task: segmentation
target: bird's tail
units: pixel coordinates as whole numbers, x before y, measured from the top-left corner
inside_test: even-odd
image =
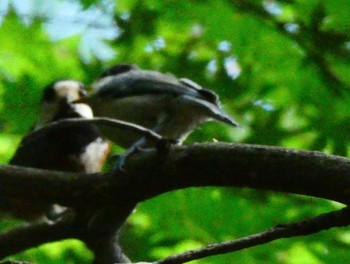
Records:
[[[235,127],[239,127],[239,123],[237,122],[223,110],[222,109],[218,109],[219,114],[217,115],[215,115],[215,119],[222,122]]]
[[[192,107],[194,106],[198,109],[197,110],[201,112],[211,119],[236,127],[239,127],[239,124],[228,114],[222,109],[219,102],[215,104],[211,102],[197,98],[187,96],[183,96],[183,98],[188,98],[187,102],[190,102]]]

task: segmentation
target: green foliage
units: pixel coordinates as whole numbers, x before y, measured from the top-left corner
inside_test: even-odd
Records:
[[[72,28],[84,27],[91,30],[55,39],[47,26],[51,12],[46,11],[44,16],[32,12],[30,22],[25,21],[26,16],[16,10],[0,13],[3,18],[0,28],[0,122],[0,159],[4,164],[10,158],[21,136],[27,132],[36,117],[41,89],[51,81],[61,78],[74,78],[90,84],[105,65],[121,62],[132,62],[144,67],[172,73],[177,76],[191,78],[206,87],[210,87],[218,93],[226,110],[240,122],[242,128],[234,130],[220,124],[207,124],[193,134],[188,141],[208,141],[213,139],[226,141],[273,145],[322,151],[345,156],[349,156],[350,136],[350,69],[349,0],[242,1],[228,0],[183,1],[179,0],[118,0],[114,6],[115,31],[123,32],[112,41],[103,25],[87,23],[77,18],[51,16],[54,22],[72,22]],[[135,260],[148,260],[160,258],[173,253],[262,231],[276,224],[296,221],[338,208],[338,204],[311,198],[250,190],[205,188],[184,190],[166,194],[141,204],[124,229],[122,240],[127,253]],[[347,263],[350,259],[346,251],[350,243],[348,229],[336,229],[311,236],[283,240],[235,253],[205,259],[195,263],[304,263]],[[80,244],[63,242],[46,246],[18,255],[17,259],[33,261],[39,263],[83,263],[91,259],[91,254]],[[89,33],[105,30],[108,48],[115,52],[115,57],[85,57],[83,50],[106,51],[94,42],[84,41]],[[113,0],[81,0],[70,3],[81,3],[81,13],[112,4]],[[2,221],[0,227],[6,229],[16,223]]]
[[[83,243],[79,241],[71,239],[72,240],[66,240],[63,242],[56,242],[48,244],[44,244],[36,249],[31,249],[10,259],[24,260],[22,259],[30,259],[35,263],[63,263],[67,264],[82,263],[89,263],[92,261],[93,257],[92,253],[88,251]]]

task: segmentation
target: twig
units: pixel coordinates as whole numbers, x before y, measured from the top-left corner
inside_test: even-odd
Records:
[[[90,119],[74,118],[65,119],[53,122],[37,130],[35,130],[30,133],[26,135],[26,138],[34,138],[39,137],[49,131],[55,130],[61,128],[87,124],[95,125],[100,128],[105,127],[109,127],[117,130],[121,130],[125,132],[130,132],[135,134],[139,134],[140,137],[145,137],[156,142],[162,139],[162,136],[151,130],[136,124],[120,120],[108,118],[94,118]],[[106,135],[107,137],[110,135]]]
[[[265,231],[236,240],[212,244],[202,248],[186,251],[179,254],[173,255],[161,260],[152,263],[154,264],[179,264],[211,256],[233,252],[280,239],[312,234],[324,230],[335,227],[339,227],[348,226],[350,223],[350,211],[347,207],[341,210],[320,215],[310,219],[295,223],[276,226]]]

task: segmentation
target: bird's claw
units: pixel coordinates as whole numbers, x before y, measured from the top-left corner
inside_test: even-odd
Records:
[[[117,160],[113,167],[114,170],[120,171],[124,172],[125,171],[124,167],[126,160],[126,159],[128,156],[128,154],[124,153],[120,154],[115,154],[113,155],[113,159],[116,159],[117,157]]]
[[[141,152],[147,152],[152,151],[152,149],[144,148],[141,147],[140,144],[136,143],[136,144],[132,146],[123,153],[121,154],[115,154],[111,157],[114,161],[117,157],[117,160],[114,166],[113,165],[113,169],[121,171],[125,171],[124,166],[126,162],[126,160],[130,155]],[[174,144],[178,144],[178,141],[172,139],[168,139],[162,138],[156,142],[155,146],[158,154],[166,154],[170,151],[170,146]]]
[[[126,162],[126,159],[133,154],[141,152],[146,152],[149,150],[147,149],[142,148],[139,146],[132,146],[123,153],[119,154],[115,154],[111,157],[114,159],[118,158],[114,166],[113,165],[113,169],[125,172],[124,166]]]

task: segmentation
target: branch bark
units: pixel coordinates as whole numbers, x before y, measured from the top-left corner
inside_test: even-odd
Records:
[[[119,175],[118,187],[122,192],[122,197],[132,198],[141,201],[168,191],[190,187],[213,186],[236,187],[245,187],[313,196],[332,200],[347,204],[350,200],[348,193],[350,186],[350,160],[341,156],[327,155],[319,152],[296,150],[276,147],[240,144],[216,143],[199,143],[186,146],[174,146],[167,156],[157,157],[156,152],[152,155],[135,155],[126,165],[126,175]],[[128,186],[133,186],[133,192],[125,191]]]
[[[329,199],[347,204],[350,198],[348,192],[350,185],[350,159],[318,152],[295,150],[277,147],[221,143],[199,143],[185,146],[171,146],[167,154],[161,154],[156,151],[141,152],[130,157],[125,164],[125,171],[114,170],[99,174],[75,174],[24,168],[13,166],[0,166],[0,196],[16,197],[33,201],[43,199],[47,201],[73,207],[77,212],[76,222],[53,226],[42,226],[36,231],[40,234],[37,239],[29,244],[25,240],[21,240],[16,229],[0,236],[0,241],[16,241],[17,246],[16,251],[45,242],[70,237],[75,237],[87,243],[89,247],[98,253],[96,261],[108,258],[115,260],[125,259],[118,245],[112,246],[113,237],[125,221],[137,203],[169,191],[190,187],[213,186],[238,187],[245,187],[306,195]],[[6,256],[15,253],[12,249],[7,249],[0,244],[0,256]],[[328,227],[337,226],[338,222],[331,220]],[[348,224],[349,218],[344,216],[344,225]],[[24,232],[31,233],[33,229],[24,229]]]
[[[350,159],[338,156],[324,154],[319,152],[288,149],[279,147],[262,146],[243,144],[215,143],[200,143],[184,146],[172,146],[167,155],[160,155],[155,151],[142,152],[134,155],[127,160],[124,171],[113,170],[106,173],[96,174],[82,174],[66,173],[25,168],[14,166],[0,166],[0,194],[10,196],[35,200],[40,198],[70,206],[76,204],[78,199],[94,199],[95,203],[102,202],[106,205],[117,202],[139,202],[169,191],[191,187],[213,186],[236,187],[245,187],[313,196],[332,200],[347,204],[350,200],[348,193],[350,186]]]
[[[262,244],[264,244],[278,239],[298,236],[302,236],[311,234],[334,227],[341,227],[349,225],[350,221],[350,211],[347,207],[341,210],[321,215],[310,219],[295,223],[275,226],[263,232],[248,236],[240,239],[213,244],[202,248],[186,251],[179,254],[173,255],[161,260],[152,263],[154,264],[179,264],[211,256],[232,252]]]

